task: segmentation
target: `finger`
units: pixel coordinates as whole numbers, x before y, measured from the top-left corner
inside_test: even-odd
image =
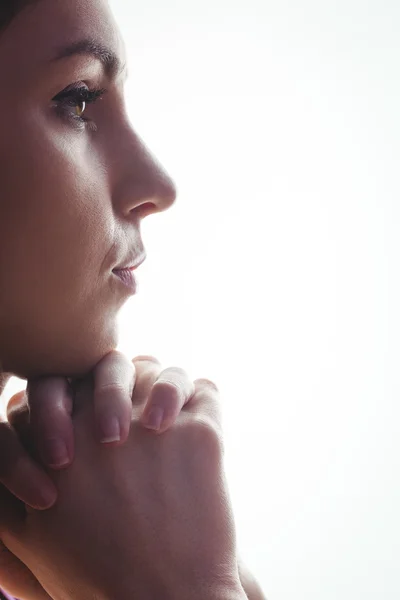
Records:
[[[94,371],[94,409],[96,436],[101,443],[121,444],[125,442],[129,434],[132,417],[132,395],[136,379],[136,373],[134,365],[125,355],[118,351],[112,351],[98,363]]]
[[[256,598],[260,599],[265,600],[264,593],[254,575],[240,557],[238,559],[238,570],[241,584],[248,598]]]
[[[9,401],[7,407],[7,420],[17,434],[19,439],[26,450],[36,459],[36,455],[30,432],[30,418],[28,400],[25,390],[14,395]]]
[[[133,399],[134,408],[135,407],[143,406],[147,401],[151,392],[152,387],[163,369],[159,360],[153,356],[147,355],[139,355],[132,360],[136,370],[136,381]]]
[[[208,422],[219,431],[222,430],[222,417],[220,399],[220,393],[218,388],[214,382],[208,379],[202,378],[194,380],[195,392],[189,403],[184,407],[183,412],[191,413],[198,418]]]
[[[20,390],[22,391],[18,392],[12,396],[8,402],[7,409],[8,410],[12,410],[12,409],[20,407],[21,405],[26,406],[27,406],[27,401],[26,390]]]
[[[153,385],[151,392],[141,418],[141,422],[146,428],[162,433],[172,426],[184,405],[188,403],[192,397],[195,391],[194,383],[190,380],[188,375],[183,369],[176,367],[171,367],[162,371]]]
[[[0,485],[0,535],[2,540],[0,543],[0,583],[3,588],[14,597],[29,600],[43,600],[49,598],[37,580],[30,571],[6,546],[6,541],[10,534],[18,533],[25,525],[25,517],[26,515],[23,503],[18,502],[4,487]],[[12,400],[14,401],[15,395]]]
[[[0,422],[0,481],[12,494],[31,507],[35,509],[46,509],[52,506],[56,500],[57,494],[56,488],[51,480],[35,461],[30,457],[22,445],[16,433],[8,422]]]
[[[41,459],[45,465],[53,469],[61,469],[66,467],[73,461],[74,447],[74,441],[73,428],[71,416],[73,403],[72,394],[68,381],[62,377],[49,377],[33,380],[29,380],[27,388],[28,404],[29,404],[31,433],[34,444],[38,451]]]
[[[3,588],[11,595],[16,598],[23,598],[27,600],[50,600],[50,596],[46,593],[38,581],[27,567],[17,558],[0,542],[0,582]]]

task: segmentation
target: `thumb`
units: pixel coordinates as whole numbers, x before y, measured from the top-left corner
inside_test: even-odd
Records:
[[[0,542],[0,583],[5,590],[15,598],[23,598],[26,600],[50,600],[50,596],[46,593],[40,584],[28,568],[16,557],[10,552],[2,542]]]
[[[45,466],[55,469],[65,468],[72,462],[74,451],[74,441],[73,428],[71,416],[73,404],[72,390],[66,378],[60,377],[47,377],[34,380],[29,380],[27,390],[30,415],[30,425],[32,438],[42,460]]]

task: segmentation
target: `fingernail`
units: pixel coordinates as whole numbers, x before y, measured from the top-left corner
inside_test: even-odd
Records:
[[[148,415],[143,419],[143,423],[146,428],[158,431],[161,427],[163,420],[164,414],[164,410],[160,407],[156,406],[152,407]]]
[[[46,490],[43,490],[40,496],[40,501],[38,502],[36,507],[32,507],[32,512],[34,509],[39,510],[46,510],[52,507],[56,501],[57,499],[57,493],[53,491],[50,489]]]
[[[43,458],[46,464],[51,467],[61,467],[69,464],[70,460],[66,444],[61,438],[52,438],[43,441],[43,451],[42,449]]]
[[[101,421],[101,430],[102,434],[101,439],[101,443],[108,443],[120,441],[121,437],[121,432],[119,420],[115,415],[111,417],[105,418]]]
[[[32,488],[25,489],[22,498],[30,497],[30,504],[25,503],[25,507],[28,513],[32,513],[38,510],[40,511],[49,509],[54,505],[57,499],[57,491],[55,487],[49,483],[48,485],[43,483],[39,488],[32,489]]]

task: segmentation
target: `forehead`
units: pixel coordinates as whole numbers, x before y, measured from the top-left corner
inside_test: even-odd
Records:
[[[34,74],[35,68],[39,70],[62,53],[63,48],[70,47],[84,40],[92,40],[107,48],[118,57],[123,65],[125,61],[125,48],[117,25],[110,10],[107,0],[36,0],[20,12],[10,25],[0,36],[0,72],[2,76],[6,75],[12,79],[14,74],[27,72]]]

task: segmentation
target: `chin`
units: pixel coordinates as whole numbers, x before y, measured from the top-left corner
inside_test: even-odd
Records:
[[[97,364],[110,352],[115,349],[118,343],[117,327],[115,325],[102,332],[87,331],[83,332],[78,336],[74,336],[73,339],[53,340],[44,346],[35,348],[35,344],[24,344],[24,356],[11,356],[9,361],[3,361],[4,371],[25,380],[49,376],[59,376],[73,378],[81,378],[89,374]]]

